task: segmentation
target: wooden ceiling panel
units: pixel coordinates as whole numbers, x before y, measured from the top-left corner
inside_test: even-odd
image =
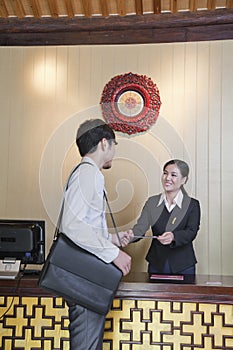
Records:
[[[66,9],[68,17],[72,18],[72,16],[73,18],[75,14],[73,5],[71,0],[65,0]]]
[[[72,1],[71,0],[73,9],[74,13],[74,16],[84,16],[83,6],[82,4],[82,0],[73,0]]]
[[[20,18],[27,17],[33,17],[37,18],[42,17],[50,17],[54,18],[61,17],[70,17],[81,16],[89,18],[102,16],[103,17],[108,17],[114,15],[124,16],[129,15],[134,15],[141,16],[153,13],[175,13],[185,11],[191,12],[199,10],[214,10],[220,8],[233,8],[233,0],[126,0],[49,0],[0,0],[0,17],[4,18],[11,17],[16,17]]]
[[[0,0],[0,17],[5,18],[9,17],[8,16],[8,11],[4,2],[5,1]]]
[[[103,17],[107,17],[109,16],[109,12],[108,1],[106,0],[100,0],[100,4],[101,12],[99,13],[102,13]]]
[[[121,16],[125,16],[127,14],[126,11],[126,4],[125,0],[116,0],[117,6],[117,14],[119,14]]]

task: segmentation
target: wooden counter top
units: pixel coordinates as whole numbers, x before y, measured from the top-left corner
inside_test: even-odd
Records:
[[[156,281],[150,282],[149,280],[148,273],[131,273],[127,276],[123,277],[116,294],[116,298],[146,300],[163,300],[196,302],[196,301],[208,303],[222,303],[233,304],[233,276],[219,276],[197,275],[195,279],[190,281],[186,280],[181,282],[167,281]],[[38,287],[38,274],[26,274],[20,278],[13,280],[0,280],[0,296],[11,296],[16,295],[20,296],[43,297],[55,296],[50,293]]]
[[[233,276],[221,276],[199,275],[195,276],[195,280],[188,277],[182,282],[168,281],[149,281],[149,277],[147,273],[132,273],[123,278],[118,289],[116,296],[121,298],[136,299],[170,300],[175,301],[201,301],[206,302],[229,303],[233,303]]]

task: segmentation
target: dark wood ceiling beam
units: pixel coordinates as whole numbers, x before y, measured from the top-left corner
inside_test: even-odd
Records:
[[[0,16],[3,18],[7,18],[8,16],[9,15],[4,1],[0,0]]]
[[[142,0],[135,0],[136,15],[140,16],[143,15],[143,4]]]
[[[109,12],[107,2],[107,0],[100,0],[100,4],[102,15],[103,17],[107,17],[109,16]]]
[[[93,18],[86,18],[76,17],[71,19],[66,17],[52,18],[45,17],[40,19],[30,18],[20,19],[14,18],[0,19],[0,33],[35,32],[69,32],[73,31],[76,32],[81,30],[91,32],[89,31],[118,30],[134,29],[173,28],[182,26],[184,27],[208,25],[233,23],[233,9],[221,9],[213,11],[180,12],[176,14],[165,13],[156,15],[150,14],[142,16],[134,16],[136,15],[122,17],[120,16],[110,16],[106,18],[97,17]]]
[[[6,19],[0,18],[0,46],[23,46],[46,45],[66,45],[131,44],[148,43],[181,42],[211,40],[220,40],[233,39],[233,9],[220,9],[213,11],[179,12],[176,14],[166,14],[135,16],[127,16],[123,17],[117,16],[105,18],[71,18],[66,17],[58,18],[46,18],[36,19],[30,18],[18,19],[12,18]]]

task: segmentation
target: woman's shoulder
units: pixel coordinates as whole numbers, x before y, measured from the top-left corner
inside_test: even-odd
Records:
[[[190,197],[192,203],[198,204],[199,202],[199,200],[193,197]]]
[[[151,206],[151,205],[155,206],[153,205],[158,205],[161,195],[162,194],[155,194],[157,195],[153,195],[148,198],[145,204]]]
[[[189,200],[190,204],[189,206],[194,207],[200,207],[200,205],[199,200],[193,197],[191,197],[187,195],[183,197],[185,198],[183,199],[187,198]]]

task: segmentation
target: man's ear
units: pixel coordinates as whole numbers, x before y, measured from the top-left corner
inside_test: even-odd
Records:
[[[108,139],[105,138],[101,139],[100,144],[101,142],[101,149],[104,151],[106,149],[107,145],[107,140]]]

